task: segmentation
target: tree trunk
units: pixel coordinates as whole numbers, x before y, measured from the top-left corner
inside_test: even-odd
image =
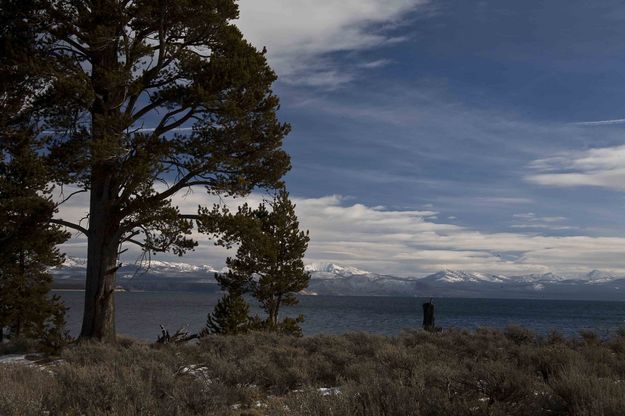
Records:
[[[28,286],[26,280],[26,264],[25,257],[26,253],[24,248],[21,248],[19,254],[19,277],[20,281],[19,290],[19,295],[21,299],[26,298],[28,293]],[[19,339],[22,333],[23,327],[23,322],[22,315],[23,317],[24,306],[23,301],[19,303],[21,310],[19,314],[15,323],[14,334],[14,338]]]
[[[112,173],[108,168],[93,170],[91,184],[90,207],[85,301],[81,338],[95,339],[101,341],[114,343],[116,340],[114,290],[115,286],[117,265],[117,254],[119,241],[118,230],[119,223],[116,221],[113,206],[115,191],[111,185]]]
[[[116,342],[114,292],[116,277],[118,250],[121,237],[119,233],[121,219],[118,214],[117,198],[119,189],[117,179],[117,165],[123,128],[120,124],[119,106],[124,100],[113,77],[118,76],[119,63],[117,57],[118,23],[114,12],[116,2],[103,0],[94,2],[92,10],[93,20],[98,22],[97,33],[94,33],[91,46],[91,58],[92,68],[91,81],[95,97],[90,109],[91,117],[91,162],[89,223],[85,304],[81,337],[112,343]]]
[[[281,295],[279,295],[279,296],[271,301],[269,310],[268,311],[268,319],[270,323],[270,324],[274,330],[277,328],[278,324],[278,315],[281,302]]]

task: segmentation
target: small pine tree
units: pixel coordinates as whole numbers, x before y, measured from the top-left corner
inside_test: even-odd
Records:
[[[281,191],[271,204],[272,209],[271,213],[266,213],[264,205],[260,207],[257,215],[260,220],[266,247],[251,253],[260,267],[256,272],[259,277],[254,286],[254,295],[260,303],[267,314],[267,323],[271,329],[292,334],[300,332],[299,325],[303,320],[303,315],[295,319],[287,318],[279,324],[278,318],[280,307],[296,305],[298,300],[295,294],[309,286],[310,276],[305,270],[303,260],[309,241],[308,232],[299,231],[299,222],[295,213],[295,206],[289,198],[289,194],[285,191]]]
[[[228,308],[236,303],[244,302],[242,294],[249,294],[256,298],[267,315],[264,319],[257,316],[247,319],[246,329],[274,331],[294,335],[301,335],[301,329],[299,325],[305,318],[301,315],[295,318],[288,317],[279,322],[279,313],[282,306],[291,306],[299,303],[296,294],[308,286],[311,276],[305,271],[303,260],[309,241],[308,231],[300,231],[294,205],[289,198],[288,192],[280,191],[270,204],[270,211],[265,203],[254,209],[245,204],[239,208],[236,214],[230,213],[227,208],[214,207],[212,211],[202,209],[203,221],[199,230],[219,237],[216,244],[230,248],[235,244],[239,245],[235,258],[227,258],[226,263],[231,272],[217,277],[220,286],[230,294],[220,301],[219,307],[222,321],[229,314]],[[237,318],[242,322],[244,313],[240,309],[236,309]],[[211,319],[216,318],[217,307]]]
[[[247,289],[249,285],[249,279],[230,270],[225,274],[216,274],[215,277],[220,286],[226,293],[219,301],[215,307],[213,312],[209,314],[207,319],[206,330],[210,333],[225,335],[232,335],[247,332],[250,328],[249,306],[243,297],[243,294]],[[228,257],[227,262],[232,261]]]
[[[2,141],[0,148],[0,328],[8,328],[10,336],[16,338],[20,337],[45,339],[58,344],[67,335],[63,328],[65,308],[59,298],[49,294],[52,281],[48,268],[62,264],[63,256],[55,246],[69,239],[68,233],[49,223],[56,209],[50,197],[51,190],[47,184],[48,180],[45,167],[41,162],[36,141],[28,130],[4,130],[1,137]]]
[[[250,328],[249,306],[241,294],[236,293],[228,293],[223,296],[215,307],[213,312],[208,315],[206,327],[209,333],[224,335],[233,335],[247,332]]]
[[[299,325],[303,320],[303,316],[296,318],[286,318],[283,322],[279,322],[279,313],[282,306],[290,306],[299,303],[295,294],[307,287],[311,276],[304,269],[303,259],[309,240],[308,232],[299,231],[299,223],[295,213],[295,207],[286,191],[280,191],[270,204],[271,210],[263,203],[255,211],[246,206],[239,209],[238,221],[231,220],[230,224],[244,224],[236,236],[239,242],[236,258],[227,260],[228,267],[233,271],[232,275],[239,279],[244,275],[247,289],[258,301],[267,314],[266,319],[256,319],[256,325],[262,329],[293,334],[302,334]],[[253,223],[241,221],[240,218],[253,218]]]

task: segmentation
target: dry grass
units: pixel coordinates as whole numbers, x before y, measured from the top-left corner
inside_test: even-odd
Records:
[[[440,333],[412,331],[393,338],[360,333],[296,338],[259,334],[205,338],[197,345],[155,347],[127,340],[114,348],[96,344],[85,343],[68,347],[61,356],[67,363],[47,370],[14,366],[0,366],[0,415],[103,415],[489,415],[622,415],[625,409],[625,331],[605,341],[587,332],[574,339],[566,339],[557,333],[542,338],[522,328],[509,328],[503,332],[485,329],[471,332],[453,330]],[[338,387],[329,391],[319,388]]]

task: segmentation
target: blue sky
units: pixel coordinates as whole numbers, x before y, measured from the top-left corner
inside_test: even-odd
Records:
[[[286,179],[293,194],[312,198],[332,194],[348,196],[360,203],[397,209],[423,209],[439,211],[439,219],[486,232],[510,231],[556,235],[620,236],[625,232],[625,195],[613,186],[548,186],[531,180],[537,160],[625,144],[624,124],[582,125],[573,123],[625,118],[625,7],[622,2],[552,1],[444,1],[436,2],[376,1],[364,2],[387,12],[388,20],[375,22],[374,17],[335,28],[337,34],[358,27],[362,34],[385,37],[378,44],[346,46],[343,50],[317,48],[314,53],[292,52],[298,60],[302,54],[313,63],[311,72],[287,73],[275,88],[283,102],[282,118],[292,123],[294,129],[286,144],[295,166]],[[252,42],[269,46],[270,55],[284,59],[285,51],[272,52],[273,35],[263,38],[251,29]],[[284,2],[270,0],[265,23],[283,16],[270,12]],[[325,82],[307,82],[315,72],[336,74]],[[242,1],[242,27],[245,33],[250,17]],[[325,1],[329,11],[338,2]],[[312,29],[309,37],[321,36]],[[277,71],[281,73],[282,63],[278,60]],[[277,40],[277,49],[285,46]]]
[[[294,126],[286,144],[294,167],[285,180],[297,202],[302,225],[310,229],[312,239],[307,261],[344,263],[369,270],[404,275],[418,275],[446,268],[514,274],[553,271],[573,275],[600,268],[625,275],[625,125],[625,110],[625,5],[619,1],[562,1],[290,0],[241,0],[240,28],[254,45],[268,48],[269,59],[280,78],[274,87],[282,102],[281,118]],[[206,242],[185,261],[223,264],[223,254]],[[184,205],[202,201],[179,200]]]

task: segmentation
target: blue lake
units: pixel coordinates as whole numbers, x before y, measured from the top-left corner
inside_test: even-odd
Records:
[[[442,298],[434,300],[437,326],[473,329],[480,327],[503,328],[511,324],[520,325],[544,334],[554,329],[572,336],[583,329],[592,329],[602,335],[621,327],[625,327],[625,302],[570,301],[554,300],[521,300]],[[299,305],[283,309],[289,315],[304,314],[306,319],[302,326],[305,335],[324,333],[342,333],[350,331],[363,331],[388,335],[398,335],[401,330],[420,327],[422,318],[421,306],[425,299],[404,297],[359,297],[301,296]],[[116,292],[118,333],[153,341],[159,333],[159,324],[165,324],[171,332],[184,325],[194,333],[204,325],[207,313],[211,311],[218,300],[219,294],[188,292]],[[69,308],[68,325],[73,336],[79,333],[82,316],[84,292],[57,292],[62,297]],[[253,312],[261,313],[256,307]]]

